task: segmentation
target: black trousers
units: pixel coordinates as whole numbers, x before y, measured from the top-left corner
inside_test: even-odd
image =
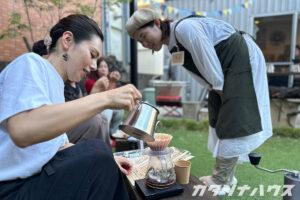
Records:
[[[128,199],[128,195],[124,184],[121,172],[116,164],[110,149],[106,144],[98,140],[88,140],[58,152],[43,168],[40,173],[26,179],[22,179],[0,182],[0,200],[11,200],[9,199],[18,200],[88,200],[119,200]]]

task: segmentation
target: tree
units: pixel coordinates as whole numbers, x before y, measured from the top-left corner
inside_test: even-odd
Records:
[[[60,19],[64,16],[68,14],[74,13],[79,14],[84,14],[94,19],[95,14],[101,10],[102,6],[107,6],[118,5],[122,2],[125,2],[129,0],[115,0],[107,1],[101,5],[99,0],[92,0],[95,1],[91,4],[84,3],[79,0],[24,0],[20,1],[23,5],[25,15],[20,12],[13,12],[10,17],[9,21],[8,26],[4,31],[0,33],[0,40],[4,38],[8,38],[23,37],[25,43],[27,47],[28,51],[31,51],[31,46],[28,41],[26,36],[29,31],[30,38],[32,45],[36,40],[35,33],[40,33],[40,31],[35,31],[38,29],[42,29],[45,34],[49,33],[51,27]],[[38,20],[31,19],[32,15],[40,16]],[[99,24],[101,24],[100,21],[94,20]]]

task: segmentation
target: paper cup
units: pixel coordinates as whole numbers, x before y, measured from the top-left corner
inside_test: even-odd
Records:
[[[187,184],[189,183],[190,171],[191,166],[191,162],[183,160],[179,160],[175,162],[175,166],[176,180],[179,184]]]

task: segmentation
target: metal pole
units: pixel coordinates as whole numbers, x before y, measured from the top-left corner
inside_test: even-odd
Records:
[[[130,67],[131,65],[130,72],[130,77],[131,83],[137,87],[138,87],[138,77],[137,60],[137,44],[136,40],[132,39],[130,39]],[[137,4],[136,0],[132,0],[130,3],[130,16],[132,15],[137,8]]]
[[[298,18],[298,14],[296,11],[292,16],[292,26],[291,43],[290,56],[290,60],[291,62],[295,55],[296,40],[297,38],[297,30]],[[288,83],[288,87],[293,87],[294,77],[294,75],[289,75]],[[292,65],[291,63],[289,66],[289,71],[291,71]]]
[[[103,45],[104,43],[103,50],[102,54],[104,55],[107,55],[108,50],[107,43],[108,43],[107,36],[107,16],[105,15],[107,15],[106,11],[107,13],[106,4],[106,0],[103,0],[102,3],[102,29],[104,36],[104,40]]]

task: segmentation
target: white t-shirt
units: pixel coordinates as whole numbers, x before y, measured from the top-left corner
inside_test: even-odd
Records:
[[[63,80],[51,64],[40,56],[34,53],[28,53],[19,57],[8,65],[0,74],[0,181],[17,179],[18,178],[27,178],[41,171],[42,167],[57,153],[58,149],[66,143],[68,139],[65,133],[51,140],[33,145],[25,148],[20,148],[13,143],[7,129],[7,119],[16,114],[24,111],[33,109],[45,105],[64,103],[64,85]]]

